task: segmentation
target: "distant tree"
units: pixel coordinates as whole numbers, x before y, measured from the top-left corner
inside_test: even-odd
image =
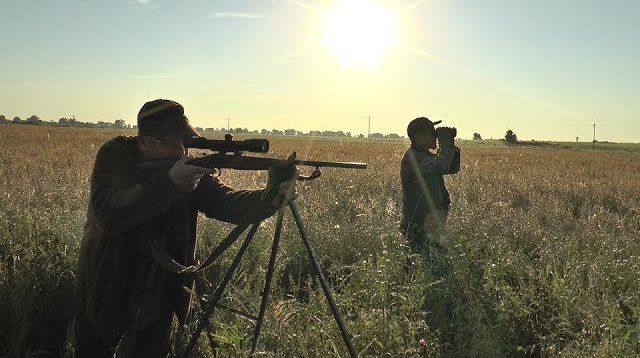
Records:
[[[505,138],[505,140],[509,143],[517,143],[518,140],[516,135],[513,131],[509,129],[506,133]]]
[[[370,134],[370,138],[384,138],[384,135],[380,133],[372,133],[374,134]]]
[[[114,120],[113,127],[117,129],[122,129],[126,127],[125,121],[121,119]]]
[[[476,132],[473,135],[473,140],[482,140],[482,138],[480,134]]]
[[[26,122],[27,124],[36,125],[40,125],[42,122],[37,115],[33,115],[28,118],[27,118]]]
[[[359,133],[357,137],[360,138],[365,138],[364,134],[360,133],[360,135]]]
[[[285,131],[284,129],[284,134],[288,136],[295,136],[296,134],[296,130],[294,129],[286,129]]]
[[[386,135],[385,134],[385,138],[389,138],[396,139],[401,137],[398,134],[394,133],[390,133]]]
[[[13,118],[13,123],[14,123],[18,124],[22,122],[21,121],[20,117],[17,116]]]
[[[267,129],[262,129],[260,133],[263,135],[267,135],[270,134],[270,131],[266,130]]]
[[[4,115],[0,115],[0,124],[4,124],[9,122],[8,121]]]

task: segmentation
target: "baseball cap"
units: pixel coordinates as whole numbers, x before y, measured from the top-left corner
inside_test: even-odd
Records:
[[[410,139],[412,139],[415,133],[422,130],[429,130],[435,133],[435,126],[443,121],[432,121],[426,117],[419,117],[412,120],[408,125],[407,129],[407,133]]]
[[[190,125],[188,119],[184,114],[184,109],[182,105],[174,101],[163,99],[158,99],[144,103],[137,116],[137,123],[139,133],[160,139],[175,138],[186,138],[196,136],[200,136],[196,130]]]

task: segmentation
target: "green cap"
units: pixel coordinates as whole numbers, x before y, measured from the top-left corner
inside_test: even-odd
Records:
[[[196,130],[190,125],[188,119],[184,114],[184,110],[183,106],[174,101],[163,99],[158,99],[144,103],[137,116],[137,123],[139,133],[160,139],[173,138],[186,138],[196,136],[200,136]]]
[[[413,139],[415,133],[419,131],[426,130],[433,131],[431,132],[435,133],[435,126],[443,121],[436,121],[434,122],[425,117],[420,117],[413,119],[408,125],[407,130],[408,138]]]

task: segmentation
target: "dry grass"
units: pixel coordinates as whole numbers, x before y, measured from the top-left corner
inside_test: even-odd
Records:
[[[336,294],[337,302],[362,356],[391,357],[438,356],[439,334],[426,324],[431,313],[422,308],[425,291],[443,285],[454,294],[454,355],[473,357],[498,356],[627,356],[640,354],[639,326],[640,298],[640,158],[636,149],[594,152],[556,146],[506,148],[502,146],[462,142],[463,167],[459,175],[447,178],[453,202],[447,241],[453,273],[445,282],[436,282],[423,267],[419,256],[410,256],[397,229],[400,202],[399,163],[407,143],[272,138],[272,156],[283,157],[294,149],[300,158],[364,161],[370,165],[366,171],[325,170],[319,180],[299,185],[299,206]],[[70,343],[67,332],[73,312],[73,272],[87,203],[88,181],[95,154],[101,143],[120,133],[113,131],[0,125],[0,327],[0,355],[27,356],[41,350],[66,352]],[[287,219],[270,308],[261,339],[261,348],[278,356],[315,357],[347,355],[321,292],[309,277],[310,268],[291,221]],[[269,251],[272,219],[265,224],[228,290],[227,303],[256,312]],[[250,323],[222,310],[213,319],[221,356],[246,355],[250,345]],[[199,229],[201,255],[230,229],[229,225],[202,219]],[[236,188],[257,188],[263,185],[265,174],[224,171],[222,178]],[[207,279],[214,283],[231,260],[231,251],[207,272]],[[208,344],[203,338],[198,347],[203,356],[210,354]],[[421,337],[428,343],[419,348]]]

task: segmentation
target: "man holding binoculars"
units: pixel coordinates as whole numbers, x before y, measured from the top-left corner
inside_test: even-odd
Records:
[[[430,244],[436,234],[446,221],[451,201],[444,180],[443,175],[458,173],[460,166],[460,151],[454,144],[454,139],[457,133],[456,128],[444,127],[435,128],[441,121],[433,122],[425,117],[420,117],[411,121],[406,129],[412,145],[405,153],[402,159],[400,172],[403,192],[402,216],[400,229],[405,236],[412,251],[419,252],[423,250],[426,244]],[[436,149],[436,139],[440,146],[437,154],[431,153],[432,149]]]

